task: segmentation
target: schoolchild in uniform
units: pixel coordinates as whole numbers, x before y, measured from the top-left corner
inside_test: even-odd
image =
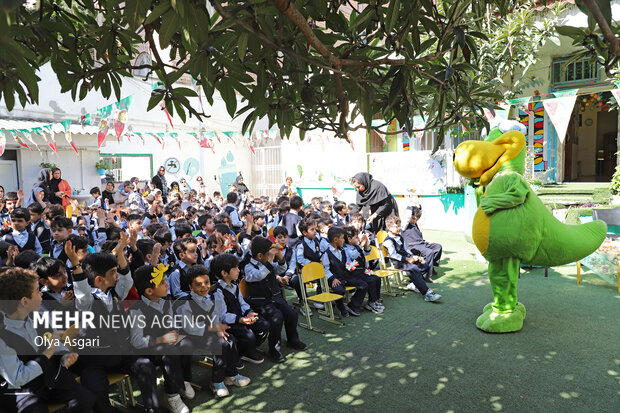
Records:
[[[67,369],[79,359],[77,353],[68,353],[57,355],[56,339],[61,340],[62,336],[61,332],[53,333],[50,347],[38,346],[36,337],[40,335],[35,329],[30,313],[40,310],[42,300],[37,275],[32,271],[16,268],[5,271],[0,278],[0,379],[1,383],[0,396],[0,409],[4,412],[48,413],[47,403],[66,403],[69,412],[89,412],[94,404],[94,395],[75,381],[74,377]]]
[[[239,261],[233,254],[223,253],[213,258],[211,265],[211,274],[219,278],[215,285],[214,296],[217,307],[221,308],[220,321],[230,326],[229,333],[235,337],[240,355],[242,360],[255,364],[261,364],[265,359],[258,353],[257,348],[266,340],[269,330],[269,323],[258,315],[243,298],[236,282],[239,275]]]
[[[30,222],[30,213],[27,208],[17,207],[19,208],[14,208],[10,214],[12,223],[12,231],[2,237],[2,240],[18,247],[19,252],[26,250],[31,250],[36,252],[40,256],[42,253],[42,247],[36,235],[28,230]]]
[[[276,269],[274,265],[274,259],[277,255],[278,261],[284,262],[282,252],[278,249],[273,247],[273,243],[265,237],[257,236],[252,241],[251,247],[252,257],[245,268],[245,277],[248,288],[248,300],[252,307],[256,309],[260,317],[267,320],[270,326],[268,339],[269,345],[269,355],[274,362],[278,363],[285,362],[285,357],[280,353],[281,343],[281,333],[283,323],[285,328],[287,337],[287,346],[297,350],[304,350],[308,347],[300,340],[297,330],[297,313],[286,301],[282,295],[282,279],[280,275],[276,275]]]
[[[381,279],[377,276],[369,272],[369,267],[365,257],[370,251],[370,246],[366,249],[361,249],[357,230],[353,226],[344,227],[346,243],[344,248],[347,256],[347,262],[351,264],[355,263],[356,267],[351,272],[366,282],[368,286],[367,290],[368,296],[368,301],[364,308],[377,314],[384,312],[384,304],[380,301]]]
[[[323,255],[327,249],[327,246],[321,244],[317,236],[317,227],[316,220],[306,216],[299,224],[299,229],[302,234],[302,237],[296,248],[295,252],[296,262],[300,271],[307,263],[314,262],[321,263]],[[305,310],[305,304],[301,302],[302,295],[301,290],[302,286],[298,275],[293,275],[288,283],[295,289],[300,300],[300,307]],[[317,303],[313,303],[315,309],[324,309],[323,304]]]
[[[388,256],[396,269],[401,269],[406,272],[411,281],[406,288],[412,291],[421,293],[427,302],[435,302],[440,300],[441,296],[428,287],[422,275],[429,272],[429,266],[420,261],[420,255],[416,255],[406,250],[404,241],[401,232],[401,219],[394,215],[391,215],[386,218],[386,226],[389,234],[383,244],[387,250]]]
[[[33,203],[27,207],[31,216],[31,220],[30,224],[29,229],[38,239],[41,245],[43,254],[49,254],[50,250],[51,238],[51,230],[46,224],[43,218],[44,208],[38,203]]]
[[[71,262],[76,309],[80,311],[92,311],[113,316],[123,315],[124,309],[121,302],[125,299],[133,284],[129,267],[123,252],[129,239],[123,233],[113,253],[99,253],[91,254],[81,263],[75,249],[69,240],[65,244],[65,252]],[[106,329],[105,334],[98,330],[86,329],[81,334],[86,338],[99,337],[100,354],[82,356],[76,367],[80,374],[82,384],[94,393],[96,397],[95,412],[117,412],[109,403],[109,384],[107,378],[107,373],[124,371],[128,361],[120,355],[126,354],[128,333],[124,327]]]
[[[188,413],[189,409],[182,400],[181,395],[187,399],[195,398],[195,392],[191,386],[189,378],[191,371],[184,371],[182,357],[191,357],[192,344],[188,339],[186,343],[176,330],[165,322],[167,316],[170,320],[174,315],[172,300],[166,300],[169,287],[164,276],[166,268],[162,263],[157,266],[145,265],[137,269],[133,279],[140,299],[130,310],[130,315],[135,319],[143,319],[144,323],[134,323],[130,328],[130,345],[140,354],[132,367],[132,373],[143,378],[147,382],[156,383],[156,366],[162,366],[164,378],[164,385],[169,410],[174,413]],[[161,410],[159,399],[157,395],[155,386],[148,385],[141,388],[145,409],[151,409],[156,412]]]
[[[334,294],[346,295],[345,285],[351,285],[357,287],[353,295],[349,304],[345,305],[341,300],[336,301],[336,305],[344,318],[350,315],[359,316],[363,300],[369,285],[359,273],[353,273],[347,269],[347,257],[344,249],[345,235],[344,229],[337,227],[331,227],[328,232],[328,237],[330,245],[325,254],[329,261],[329,271],[332,275],[327,278]]]
[[[32,264],[31,268],[39,277],[40,289],[42,296],[43,302],[42,306],[47,310],[72,310],[75,306],[75,297],[72,285],[68,283],[68,277],[66,271],[66,265],[58,260],[48,257],[42,257],[36,262]]]
[[[209,273],[205,266],[195,265],[186,272],[190,288],[190,294],[181,300],[181,304],[177,306],[175,312],[187,319],[193,319],[201,315],[206,316],[206,322],[201,325],[197,323],[184,323],[184,332],[187,336],[186,340],[191,340],[194,349],[206,349],[212,351],[213,359],[211,389],[216,397],[225,397],[229,395],[228,386],[232,385],[240,387],[245,387],[250,383],[250,379],[238,373],[238,366],[242,367],[234,336],[228,333],[229,326],[220,322],[219,315],[222,309],[217,307],[216,302],[211,291],[211,287]]]
[[[192,237],[179,239],[174,243],[173,249],[178,259],[177,263],[169,276],[170,292],[173,298],[176,299],[189,295],[190,290],[187,275],[188,269],[197,262],[198,256],[197,247],[198,249],[198,241]]]
[[[296,195],[291,197],[289,204],[290,209],[283,215],[281,220],[278,226],[282,226],[287,229],[288,237],[288,245],[293,248],[296,246],[300,238],[299,233],[298,226],[301,220],[300,212],[303,207],[303,201],[301,197]]]

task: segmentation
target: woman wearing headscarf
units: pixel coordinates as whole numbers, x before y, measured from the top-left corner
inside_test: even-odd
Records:
[[[51,193],[50,203],[57,204],[61,205],[66,208],[70,204],[71,188],[68,182],[61,177],[61,170],[58,168],[52,168],[51,171],[52,176],[49,181],[49,185]]]
[[[164,203],[167,203],[167,199],[168,191],[167,184],[165,176],[165,170],[164,166],[160,166],[157,174],[152,178],[151,183],[158,189],[162,192],[162,199]]]
[[[398,215],[398,210],[396,202],[394,198],[385,185],[378,181],[374,180],[371,174],[363,172],[355,175],[352,179],[352,183],[358,192],[357,197],[357,204],[363,207],[364,209],[369,208],[370,212],[366,222],[371,225],[371,231],[374,233],[386,229],[385,220],[390,214]]]
[[[33,186],[29,198],[28,205],[38,202],[38,194],[42,192],[44,193],[43,198],[43,202],[50,202],[51,193],[50,186],[51,171],[48,167],[43,169],[41,169]]]
[[[278,196],[287,196],[291,197],[296,191],[296,190],[293,185],[293,180],[290,176],[286,178],[285,182],[280,188],[278,194]]]
[[[236,179],[235,184],[237,188],[238,193],[241,195],[250,192],[248,187],[244,184],[244,180],[243,175],[239,174]]]

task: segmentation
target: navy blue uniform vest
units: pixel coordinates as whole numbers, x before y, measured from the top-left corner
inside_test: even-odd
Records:
[[[18,247],[19,252],[21,252],[25,250],[35,250],[35,243],[36,237],[33,233],[29,232],[28,233],[28,239],[26,243],[23,247],[20,247],[15,240],[12,233],[5,235],[5,241],[9,243]]]

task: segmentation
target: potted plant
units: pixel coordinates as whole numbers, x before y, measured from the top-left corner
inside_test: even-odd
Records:
[[[108,168],[109,170],[109,165],[106,160],[100,159],[96,162],[95,166],[98,171],[99,175],[101,176],[105,175],[105,172]]]
[[[41,162],[40,164],[41,168],[46,168],[53,169],[57,167],[56,164],[52,163],[45,162]]]

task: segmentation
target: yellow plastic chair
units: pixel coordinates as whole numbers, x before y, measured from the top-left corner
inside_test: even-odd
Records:
[[[387,257],[387,252],[383,244],[387,236],[387,231],[378,231],[376,239],[377,247],[371,246],[371,250],[372,258],[366,257],[367,261],[374,259],[378,259],[379,263],[379,270],[374,271],[374,274],[381,278],[383,281],[385,293],[387,295],[396,296],[405,294],[402,292],[393,291],[389,277],[394,277],[394,281],[398,287],[401,283],[401,276],[404,273],[400,270],[387,266],[385,258]]]
[[[335,319],[333,306],[333,302],[343,298],[342,295],[328,292],[329,288],[323,264],[312,262],[305,265],[302,269],[300,282],[303,284],[310,282],[318,282],[321,286],[324,292],[310,296],[308,296],[305,288],[301,288],[303,303],[305,307],[306,319],[307,324],[299,323],[301,327],[324,334],[325,331],[313,327],[309,313],[308,300],[324,304],[326,309],[326,316],[319,312],[318,317],[323,320],[339,325],[345,324]]]
[[[243,279],[240,280],[238,284],[241,295],[245,298],[248,296],[248,289],[247,282],[244,277]]]
[[[67,218],[72,218],[74,210],[73,206],[68,204],[65,210],[65,214]]]

